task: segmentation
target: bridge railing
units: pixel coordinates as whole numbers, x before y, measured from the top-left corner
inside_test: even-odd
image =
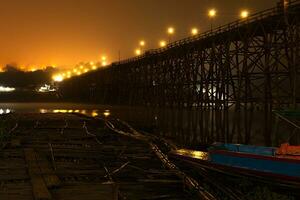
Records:
[[[212,30],[204,32],[200,34],[195,36],[191,36],[180,40],[178,40],[169,44],[165,47],[154,49],[147,50],[143,55],[134,57],[118,62],[111,64],[113,65],[124,64],[132,62],[143,59],[143,58],[151,56],[162,53],[170,49],[201,40],[214,36],[218,34],[230,31],[254,22],[261,20],[278,15],[283,13],[283,5],[282,8],[278,6],[271,8],[254,14],[245,19],[240,19],[235,21],[216,28]],[[300,0],[291,0],[287,6],[289,9],[295,6],[300,4]]]

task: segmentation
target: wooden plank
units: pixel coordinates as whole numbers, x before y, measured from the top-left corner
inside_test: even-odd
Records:
[[[53,198],[56,200],[81,200],[85,199],[92,200],[118,200],[118,198],[119,188],[117,184],[113,182],[106,182],[108,183],[98,184],[100,183],[92,184],[91,184],[69,185],[53,192]]]
[[[29,176],[30,176],[31,182],[33,189],[34,200],[51,200],[52,198],[50,192],[49,192],[47,187],[42,176],[41,175],[41,171],[38,165],[37,161],[37,157],[35,151],[32,149],[24,149],[25,159],[27,163]]]
[[[61,184],[60,180],[59,179],[55,174],[54,170],[50,167],[50,164],[47,159],[46,156],[38,154],[37,155],[37,162],[39,167],[41,171],[42,177],[43,177],[46,184],[48,188],[56,188],[60,186]]]
[[[22,147],[21,146],[21,142],[20,138],[16,138],[18,137],[14,138],[11,140],[11,147],[16,148]]]

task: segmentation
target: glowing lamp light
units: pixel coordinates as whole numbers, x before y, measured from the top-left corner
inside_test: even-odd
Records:
[[[107,61],[102,61],[102,65],[103,67],[107,66]]]
[[[159,42],[160,47],[165,47],[167,45],[166,41],[162,40],[161,42],[160,40],[160,44]]]
[[[140,49],[136,49],[135,52],[135,53],[137,56],[141,55],[141,50]]]
[[[97,66],[93,65],[92,68],[92,70],[96,70],[97,68]]]
[[[92,114],[93,117],[97,117],[99,115],[97,111],[93,111]]]
[[[208,12],[208,16],[212,18],[216,16],[217,12],[215,9],[210,9]]]
[[[250,17],[249,16],[249,11],[245,10],[243,10],[242,12],[241,10],[240,17],[243,19]]]
[[[169,27],[167,30],[167,32],[169,35],[173,35],[175,33],[175,29],[173,27]]]
[[[92,61],[91,60],[90,65],[94,65],[94,62]]]
[[[111,114],[109,110],[104,110],[106,111],[102,114],[106,117],[110,116],[110,114]]]
[[[58,82],[62,82],[64,80],[63,76],[59,74],[60,75],[55,75],[52,77],[53,81]]]
[[[7,87],[0,86],[0,92],[11,92],[15,91],[15,88]]]
[[[192,28],[191,30],[191,34],[194,36],[198,34],[199,32],[200,31],[196,28]]]
[[[102,61],[106,61],[107,59],[107,57],[106,56],[102,56],[101,60],[102,58]]]
[[[40,109],[40,113],[43,114],[45,114],[49,112],[45,109]]]
[[[147,44],[146,43],[143,39],[142,41],[139,42],[141,43],[139,43],[141,47],[143,47]]]

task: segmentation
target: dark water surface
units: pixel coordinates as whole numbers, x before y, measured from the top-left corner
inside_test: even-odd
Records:
[[[68,103],[0,103],[0,113],[12,112],[23,113],[31,112],[38,113],[56,112],[71,113],[80,113],[95,116],[112,115],[128,122],[138,129],[159,135],[171,140],[181,146],[195,148],[199,146],[209,144],[216,141],[250,144],[261,145],[276,146],[282,142],[286,142],[293,132],[283,123],[273,120],[272,129],[265,130],[264,115],[259,111],[252,112],[247,114],[233,112],[229,111],[225,116],[224,111],[203,111],[195,109],[178,109],[156,108],[117,106]]]

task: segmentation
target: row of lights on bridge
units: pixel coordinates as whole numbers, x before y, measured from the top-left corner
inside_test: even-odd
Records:
[[[55,82],[61,82],[74,76],[79,76],[83,74],[87,73],[93,70],[97,70],[98,69],[98,65],[95,62],[91,61],[91,62],[84,64],[82,64],[72,70],[70,70],[56,74],[52,76],[52,80]],[[107,58],[106,56],[102,56],[101,58],[101,62],[100,63],[102,67],[104,67],[108,65]]]
[[[52,78],[55,82],[60,82],[73,76],[78,76],[88,72],[92,70],[96,70],[97,66],[92,62],[90,62],[91,68],[92,69],[87,68],[82,65],[78,68],[73,69],[73,71],[71,71],[63,72],[59,74],[55,74]],[[167,28],[167,32],[169,39],[169,41],[164,40],[160,40],[159,43],[159,47],[163,48],[167,46],[168,42],[171,43],[172,39],[172,37],[175,33],[175,31],[176,31],[174,27],[169,27]],[[139,56],[142,55],[146,46],[146,41],[142,39],[139,43],[139,47],[135,51],[135,55]],[[211,20],[217,16],[217,10],[215,9],[210,9],[208,12],[208,16]],[[240,14],[240,18],[244,19],[249,17],[249,13],[247,10],[242,10]],[[199,29],[195,27],[193,27],[190,31],[191,36],[195,36],[199,34]],[[102,66],[106,66],[107,65],[107,61],[105,56],[102,56]]]
[[[143,49],[144,49],[146,45],[146,41],[142,40],[139,43],[139,48],[135,49],[135,55],[139,56],[143,53]],[[172,36],[175,34],[175,28],[173,27],[169,27],[167,28],[167,32],[169,39],[169,44],[171,41]],[[217,15],[217,10],[215,9],[210,9],[208,12],[208,16],[211,20],[215,18]],[[240,17],[241,19],[245,19],[249,17],[249,11],[247,10],[242,10],[240,13]],[[195,27],[194,27],[190,30],[190,34],[193,36],[195,36],[199,34],[199,29]],[[162,48],[167,46],[168,42],[165,40],[160,40],[159,43],[159,47],[161,47]],[[211,27],[212,25],[212,20],[211,22]]]

